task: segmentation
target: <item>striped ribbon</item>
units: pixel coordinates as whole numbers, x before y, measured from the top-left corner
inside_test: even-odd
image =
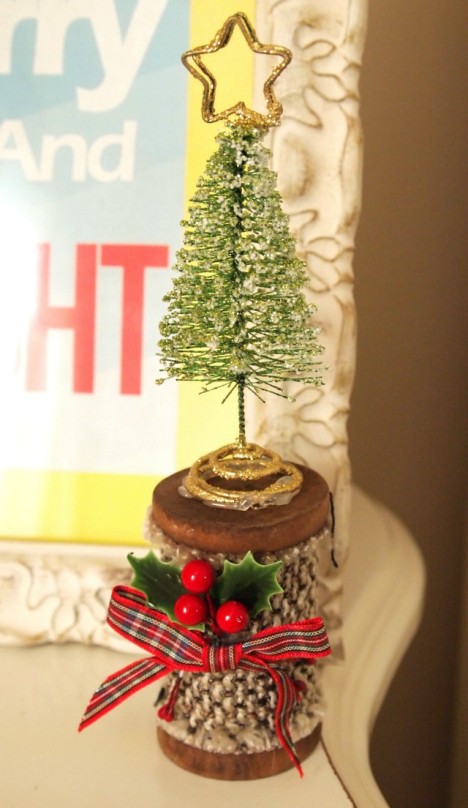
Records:
[[[174,671],[207,672],[222,672],[238,668],[260,672],[267,671],[274,681],[278,696],[275,712],[275,728],[279,741],[302,776],[302,771],[289,731],[289,719],[291,711],[299,699],[302,682],[296,682],[277,664],[289,660],[311,661],[331,653],[322,618],[313,618],[263,630],[243,642],[229,645],[220,645],[199,632],[187,629],[171,621],[167,616],[148,604],[143,593],[130,587],[119,585],[113,589],[108,612],[108,623],[118,633],[149,652],[151,656],[135,661],[107,678],[91,698],[79,727],[80,731],[95,721],[141,688]]]

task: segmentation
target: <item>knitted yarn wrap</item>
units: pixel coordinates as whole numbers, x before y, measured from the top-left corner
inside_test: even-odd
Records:
[[[175,673],[168,678],[161,695],[161,701],[176,679],[180,676],[180,684],[172,722],[161,722],[165,732],[183,742],[209,752],[226,753],[243,753],[267,751],[279,747],[274,721],[277,692],[270,675],[239,670],[216,674]],[[252,633],[264,628],[305,619],[316,614],[316,574],[319,544],[330,535],[328,527],[324,527],[319,533],[296,545],[274,553],[268,552],[255,553],[256,561],[265,564],[280,560],[283,564],[277,579],[285,592],[271,598],[272,611],[262,611],[250,626]],[[320,686],[320,666],[298,662],[283,664],[291,677],[305,681],[307,687],[290,720],[291,733],[294,743],[310,734],[320,722],[323,708]],[[234,554],[208,553],[176,543],[158,528],[149,510],[144,527],[144,536],[160,559],[182,566],[193,558],[205,558],[217,570],[221,571],[225,560],[239,562],[243,556]]]

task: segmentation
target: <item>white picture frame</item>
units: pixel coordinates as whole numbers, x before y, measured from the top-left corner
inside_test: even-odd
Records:
[[[336,551],[341,563],[347,557],[350,480],[346,427],[355,362],[355,316],[352,265],[355,233],[360,212],[362,140],[360,125],[358,79],[366,29],[367,3],[363,0],[264,0],[258,2],[255,26],[260,42],[278,42],[293,50],[293,63],[277,82],[276,94],[284,108],[282,125],[270,133],[269,139],[281,191],[300,253],[305,259],[311,276],[307,294],[318,305],[318,317],[328,368],[323,389],[305,388],[297,393],[295,405],[276,399],[269,404],[268,415],[254,402],[248,406],[255,439],[289,458],[315,467],[327,480],[334,494],[336,514]],[[7,645],[30,645],[71,641],[123,649],[128,645],[106,626],[106,609],[112,585],[131,578],[126,556],[134,547],[1,539],[0,544],[0,643]],[[329,617],[330,634],[336,649],[339,645],[341,570],[333,570],[328,553],[324,553],[320,583],[324,617]],[[256,93],[259,98],[265,75],[256,73]]]

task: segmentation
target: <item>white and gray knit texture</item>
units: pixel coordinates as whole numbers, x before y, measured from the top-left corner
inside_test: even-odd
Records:
[[[209,752],[226,753],[247,753],[267,751],[276,748],[280,745],[275,732],[274,718],[277,695],[275,686],[270,675],[237,670],[214,674],[171,674],[164,689],[167,694],[176,677],[181,676],[180,688],[175,707],[174,720],[170,722],[161,721],[161,725],[168,734],[188,744]],[[251,633],[273,625],[279,625],[316,616],[316,573],[319,545],[330,536],[328,527],[324,527],[319,533],[296,545],[277,552],[255,552],[255,558],[260,563],[284,562],[277,577],[285,593],[271,597],[272,611],[263,611],[250,625]],[[290,723],[291,735],[295,742],[309,735],[321,720],[323,708],[319,682],[321,666],[301,662],[284,664],[292,678],[303,680],[308,686],[292,715]],[[216,570],[221,570],[225,560],[241,561],[242,555],[203,552],[175,542],[163,533],[154,522],[149,509],[144,528],[144,536],[160,559],[182,566],[194,557],[208,560]]]

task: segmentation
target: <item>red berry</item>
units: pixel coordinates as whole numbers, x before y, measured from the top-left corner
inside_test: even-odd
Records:
[[[226,602],[219,607],[216,613],[216,623],[221,630],[227,633],[235,633],[240,632],[246,629],[249,623],[249,613],[247,607],[243,604],[239,602],[231,600]]]
[[[203,594],[209,591],[213,584],[215,579],[215,571],[208,561],[202,560],[192,560],[185,565],[181,573],[181,579],[184,586],[189,592],[197,594]]]
[[[208,612],[206,603],[202,598],[194,594],[182,594],[176,601],[174,607],[174,612],[177,619],[181,624],[188,626],[192,626],[205,622]]]

